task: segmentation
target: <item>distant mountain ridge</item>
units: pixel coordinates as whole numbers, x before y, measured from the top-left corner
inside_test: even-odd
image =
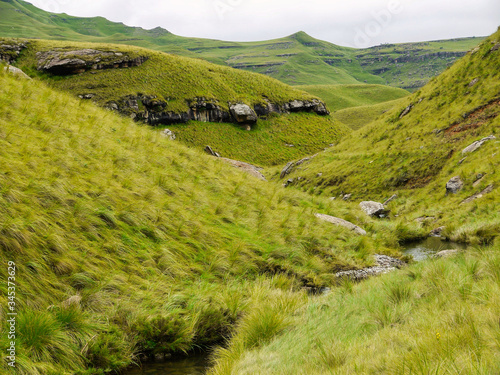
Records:
[[[334,44],[316,39],[301,31],[287,37],[267,41],[253,42],[233,42],[196,38],[188,38],[175,35],[160,27],[149,30],[113,22],[102,17],[84,18],[47,12],[21,0],[0,0],[0,36],[7,37],[33,38],[126,44],[134,45],[189,57],[201,58],[219,64],[264,74],[292,85],[319,84],[353,84],[357,83],[384,84],[411,90],[418,89],[485,38],[463,38],[444,41],[382,45],[365,49],[357,49],[338,46]]]

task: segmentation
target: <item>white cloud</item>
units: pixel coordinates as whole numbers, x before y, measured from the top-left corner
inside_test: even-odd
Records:
[[[149,28],[160,26],[178,35],[240,41],[263,40],[285,36],[300,30],[306,31],[313,36],[337,44],[347,46],[359,46],[359,31],[368,37],[368,44],[373,45],[385,42],[398,42],[440,39],[467,36],[488,35],[495,31],[500,19],[500,2],[496,0],[311,0],[187,0],[180,1],[138,0],[89,0],[85,1],[69,0],[30,0],[33,4],[47,10],[63,12],[77,16],[102,16],[116,22],[122,22],[128,25]],[[390,11],[398,8],[400,12]]]

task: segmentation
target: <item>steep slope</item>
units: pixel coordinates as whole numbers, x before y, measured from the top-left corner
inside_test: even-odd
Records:
[[[500,160],[498,136],[500,107],[500,73],[497,68],[500,61],[500,30],[447,71],[372,124],[349,136],[338,145],[319,155],[296,171],[292,177],[297,185],[305,189],[313,189],[318,194],[330,196],[351,193],[356,200],[383,199],[397,192],[399,199],[391,203],[395,214],[406,216],[409,221],[421,216],[429,216],[435,220],[429,225],[447,225],[447,234],[453,238],[472,241],[488,241],[499,232],[500,218],[495,207],[500,197],[496,188],[500,182],[500,177],[497,171]],[[447,182],[457,175],[463,183],[463,188],[455,194],[445,194]],[[484,145],[473,153],[465,147],[484,139]],[[482,214],[476,217],[470,214],[479,209]],[[473,195],[482,193],[478,200]]]
[[[108,21],[100,17],[92,18],[73,17],[65,14],[52,14],[39,9],[26,2],[19,0],[1,0],[0,5],[0,37],[38,38],[134,45],[190,57],[198,57],[217,63],[268,75],[289,84],[296,85],[372,83],[373,84],[385,84],[414,90],[423,85],[431,78],[441,72],[454,61],[480,42],[484,38],[468,38],[446,41],[387,45],[366,49],[358,49],[342,47],[313,38],[302,31],[287,37],[268,41],[243,43],[193,38],[179,37],[161,28],[146,30]]]
[[[200,153],[162,136],[148,127],[136,126],[132,121],[47,87],[40,82],[7,75],[2,67],[0,73],[0,235],[1,280],[7,280],[8,262],[15,265],[15,295],[8,298],[6,282],[1,284],[0,304],[2,317],[0,347],[4,355],[12,344],[8,338],[7,305],[17,313],[15,331],[16,373],[58,375],[80,373],[90,374],[119,369],[144,357],[179,352],[212,345],[226,337],[241,317],[265,306],[271,311],[285,311],[306,298],[301,288],[333,285],[335,271],[367,264],[373,251],[386,252],[395,246],[391,236],[360,237],[348,230],[317,220],[313,214],[334,212],[374,231],[385,231],[384,227],[344,204],[313,197],[264,182],[242,173],[220,160]],[[278,313],[270,322],[270,335],[281,327]],[[10,370],[7,361],[2,361],[2,373]]]

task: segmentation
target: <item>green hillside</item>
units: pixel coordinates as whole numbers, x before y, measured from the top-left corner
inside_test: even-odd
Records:
[[[343,228],[319,221],[313,215],[318,212],[334,212],[375,231],[386,232],[386,227],[356,211],[350,213],[350,204],[314,197],[255,179],[218,160],[163,137],[155,131],[46,86],[40,82],[9,76],[0,68],[0,254],[2,265],[12,261],[16,264],[17,370],[13,374],[91,374],[124,367],[144,357],[187,351],[212,345],[226,337],[240,318],[269,304],[294,298],[297,303],[306,299],[302,286],[317,288],[334,284],[333,272],[370,263],[373,251],[397,254],[397,239],[390,235],[362,238]],[[2,283],[0,301],[2,316],[0,347],[4,357],[10,344],[6,332],[7,283]],[[6,265],[0,269],[0,278],[7,280]],[[7,361],[2,361],[2,372],[8,372]]]
[[[500,77],[497,67],[500,60],[498,49],[500,32],[497,32],[479,47],[415,94],[401,101],[398,106],[385,114],[378,120],[357,132],[353,132],[338,145],[320,154],[290,177],[296,179],[297,185],[325,196],[336,196],[349,193],[357,200],[381,200],[397,192],[399,199],[392,203],[394,214],[407,216],[408,220],[427,215],[439,219],[434,225],[446,225],[450,237],[457,239],[475,241],[481,240],[481,231],[498,230],[500,223],[495,204],[499,203],[496,190],[473,203],[460,204],[467,198],[491,185],[495,187],[500,183],[497,171],[500,160],[498,140],[493,139],[473,153],[462,152],[467,146],[488,136],[498,137]],[[459,176],[465,185],[458,194],[445,195],[445,185],[453,176]],[[470,215],[481,206],[481,216]]]
[[[296,88],[303,90],[320,98],[325,102],[331,111],[338,111],[346,108],[377,104],[401,98],[409,95],[408,91],[397,88],[380,85],[354,84],[350,85],[310,85],[296,86]]]
[[[43,80],[52,87],[134,118],[140,123],[144,122],[162,127],[168,125],[182,143],[202,149],[209,144],[223,156],[261,165],[274,165],[315,153],[336,142],[350,131],[346,126],[328,116],[323,103],[315,96],[265,76],[221,66],[203,61],[130,46],[56,41],[28,40],[14,63],[33,77]],[[269,108],[276,112],[261,115],[257,123],[252,123],[250,132],[231,115],[231,103],[244,103],[251,112]],[[16,46],[24,40],[3,39],[3,46]],[[289,103],[311,103],[312,109],[303,107],[289,108]],[[314,113],[279,113],[283,112],[308,111]],[[40,69],[48,64],[55,65],[50,69]],[[74,61],[82,66],[76,67],[67,61]],[[13,50],[3,47],[6,54]],[[323,111],[321,117],[313,112]]]
[[[146,30],[111,22],[101,17],[91,18],[74,17],[64,14],[52,14],[39,9],[21,0],[0,0],[0,36],[8,37],[49,39],[134,45],[190,57],[198,57],[219,64],[264,74],[292,85],[347,84],[365,83],[374,84],[384,84],[414,90],[423,85],[431,78],[437,75],[458,58],[477,45],[484,38],[467,38],[433,42],[386,45],[365,49],[357,49],[337,46],[331,43],[315,39],[303,32],[299,32],[287,37],[268,41],[239,43],[177,36],[161,28]]]
[[[353,130],[357,130],[377,119],[377,118],[395,107],[399,108],[404,101],[404,97],[396,100],[387,101],[376,104],[345,108],[338,111],[332,114],[332,118],[333,118],[344,124]]]
[[[394,194],[398,195],[385,207],[392,212],[382,222],[408,241],[439,227],[446,238],[477,245],[446,259],[430,259],[402,270],[357,284],[347,279],[330,294],[301,303],[291,300],[295,308],[280,315],[283,324],[281,332],[270,339],[256,342],[253,335],[265,313],[245,317],[226,346],[218,350],[216,363],[209,375],[246,374],[494,374],[500,367],[498,317],[500,311],[499,286],[500,239],[499,186],[500,143],[497,138],[500,127],[500,30],[440,76],[373,123],[350,135],[340,143],[299,166],[288,176],[296,186],[320,196],[339,196],[350,192],[352,201],[373,200],[383,201]]]

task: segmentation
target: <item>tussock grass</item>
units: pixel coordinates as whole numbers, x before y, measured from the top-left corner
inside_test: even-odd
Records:
[[[219,343],[232,334],[234,327],[248,333],[248,340],[243,347],[263,345],[288,328],[291,321],[279,313],[291,311],[306,299],[300,288],[332,285],[334,271],[367,265],[371,251],[396,251],[391,244],[376,236],[360,240],[347,230],[317,220],[313,213],[320,212],[348,215],[351,205],[311,196],[255,179],[216,159],[164,138],[157,131],[52,90],[36,80],[29,81],[7,76],[0,68],[0,262],[15,261],[17,266],[17,308],[23,317],[19,324],[19,374],[100,373],[119,369],[156,354],[185,352]],[[361,215],[350,218],[376,232],[380,224]],[[0,298],[3,315],[7,306],[4,284]],[[0,339],[1,350],[9,346],[3,333]],[[243,317],[262,324],[256,328]],[[1,268],[0,275],[5,281],[6,268]],[[263,307],[270,302],[270,310]]]
[[[309,162],[300,166],[288,178],[295,179],[295,185],[314,194],[337,197],[343,194],[353,194],[353,201],[369,200],[384,201],[395,193],[399,196],[389,207],[397,221],[405,225],[394,228],[399,231],[406,231],[405,227],[422,227],[408,232],[407,240],[440,226],[446,226],[445,236],[456,241],[475,243],[491,243],[498,234],[498,216],[496,207],[500,196],[496,187],[500,182],[497,171],[500,158],[498,139],[491,141],[478,150],[465,156],[461,151],[473,142],[491,135],[498,137],[500,121],[498,102],[498,94],[500,90],[500,78],[497,67],[500,55],[491,48],[498,42],[500,35],[497,31],[474,51],[467,55],[441,75],[413,95],[398,102],[397,106],[369,125],[344,137],[339,144],[319,154]],[[463,189],[456,194],[446,194],[445,184],[454,176],[459,176],[464,183]],[[471,202],[461,203],[467,198],[493,184],[493,191]],[[434,217],[429,222],[420,224],[413,221],[421,216]],[[411,106],[411,110],[407,115],[401,116],[404,110]],[[403,232],[398,237],[405,237]]]
[[[341,289],[334,290],[332,294],[310,300],[287,316],[294,322],[289,328],[271,342],[257,348],[249,349],[244,355],[231,357],[221,356],[209,374],[253,374],[322,374],[329,373],[342,374],[365,373],[408,374],[422,373],[453,374],[469,373],[480,374],[494,373],[500,362],[498,351],[498,313],[500,309],[499,290],[495,275],[481,271],[495,268],[499,258],[498,248],[478,249],[452,259],[432,260],[413,265],[406,269],[352,286],[350,294]],[[245,334],[238,332],[232,343],[240,342]],[[421,275],[417,280],[415,274]]]

